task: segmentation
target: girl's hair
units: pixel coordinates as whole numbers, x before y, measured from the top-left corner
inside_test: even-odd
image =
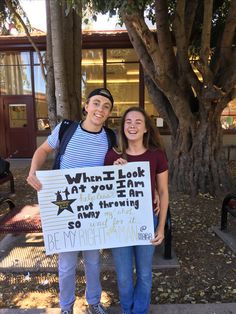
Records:
[[[143,140],[143,144],[145,148],[152,150],[159,149],[164,150],[164,148],[158,129],[154,124],[154,122],[148,115],[145,111],[144,109],[137,107],[129,107],[125,112],[121,120],[120,133],[120,142],[119,140],[120,146],[120,151],[124,158],[126,157],[126,150],[128,147],[128,141],[125,135],[124,130],[124,126],[127,114],[134,111],[139,112],[143,115],[146,129],[147,131],[148,132],[144,133]]]

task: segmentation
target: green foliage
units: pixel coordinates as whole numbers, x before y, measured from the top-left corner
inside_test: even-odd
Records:
[[[225,20],[229,7],[230,0],[218,0],[214,1],[213,11],[212,28],[211,43],[211,47],[215,47],[217,40],[219,37],[221,33],[224,28]],[[201,38],[200,36],[202,29],[203,18],[204,10],[204,5],[203,0],[201,0],[198,5],[196,14],[196,18],[193,27],[192,35],[190,40],[191,46],[195,48],[196,51],[200,48],[201,41],[200,43]]]
[[[0,1],[0,33],[4,35],[5,34],[7,33],[7,29],[5,23],[5,22],[7,19],[8,14],[7,12],[7,8],[4,1]]]
[[[225,19],[229,9],[230,1],[231,0],[216,0],[218,1],[214,1],[213,13],[212,28],[212,46],[214,46],[217,41],[217,38],[219,38],[219,34],[221,34],[223,27],[225,23]]]
[[[144,1],[138,0],[131,2],[126,0],[124,1],[119,0],[103,1],[96,0],[92,0],[90,1],[89,1],[93,11],[96,12],[104,14],[109,13],[110,18],[111,17],[117,14],[121,17],[121,12],[125,11],[126,13],[131,14],[134,12],[138,12],[142,14],[144,14],[144,12],[147,7],[147,6],[151,5],[152,1]]]
[[[7,25],[8,25],[12,23],[16,28],[19,32],[23,32],[24,30],[21,24],[15,15],[10,10],[7,5],[5,1],[0,1],[0,34],[4,35],[8,35],[9,31]],[[19,0],[13,0],[15,1],[11,1],[11,3],[13,10],[19,14],[30,32],[32,29],[29,20],[25,12],[21,6]]]
[[[121,12],[125,10],[126,13],[130,13],[137,12],[144,17],[149,19],[154,25],[156,21],[155,10],[155,1],[148,0],[144,1],[138,0],[129,2],[131,1],[125,0],[126,1],[116,0],[107,1],[99,0],[89,0],[90,8],[92,8],[93,12],[96,12],[104,14],[109,12],[110,16],[114,15],[117,12],[119,16],[121,16]],[[213,8],[212,31],[211,42],[211,46],[215,47],[218,38],[221,33],[224,26],[226,15],[228,11],[230,0],[215,0]],[[197,52],[199,50],[201,42],[201,34],[204,12],[204,0],[196,0],[198,4],[196,12],[196,17],[194,22],[189,44],[193,51]],[[170,29],[173,29],[172,24],[175,13],[177,0],[168,0],[168,5],[169,21]],[[186,6],[188,5],[188,1],[186,1]]]
[[[79,15],[81,15],[81,10],[82,0],[66,0],[66,4],[65,15],[68,16],[71,12],[71,11],[75,10],[75,12]],[[59,1],[62,2],[61,0]]]

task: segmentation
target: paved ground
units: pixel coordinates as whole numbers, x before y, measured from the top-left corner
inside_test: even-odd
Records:
[[[22,168],[27,167],[30,165],[31,161],[31,159],[29,158],[23,158],[25,159],[21,158],[23,159],[12,159],[8,160],[10,161],[10,169]]]
[[[224,304],[173,304],[169,305],[169,304],[151,306],[150,314],[236,314],[236,303],[226,303]],[[0,314],[25,314],[23,313],[30,314],[59,314],[61,310],[57,309],[33,309],[29,310],[23,309],[0,309]],[[109,309],[109,314],[119,314],[121,313],[118,307],[113,307]],[[75,314],[85,314],[86,312],[82,310],[75,311]]]
[[[236,303],[219,303],[217,304],[170,304],[152,305],[149,314],[236,314]],[[22,313],[31,314],[59,314],[61,310],[54,308],[55,309],[0,309],[0,314],[24,314]],[[225,233],[220,232],[219,228],[212,228],[216,234],[235,252],[235,247],[236,242],[235,237],[230,237]],[[30,160],[11,160],[11,168],[24,167],[30,163]],[[120,314],[120,309],[117,307],[110,307],[109,310],[109,314]],[[81,314],[86,313],[84,309],[75,309],[75,314]],[[178,268],[178,263],[174,266]]]
[[[29,234],[14,235],[10,234],[6,235],[0,242],[0,272],[36,272],[40,271],[49,272],[57,272],[57,256],[56,254],[48,256],[45,255],[45,251],[42,233],[31,233]],[[172,250],[172,259],[164,259],[164,249],[162,245],[162,250],[156,250],[155,252],[153,264],[153,269],[179,268],[178,260],[173,249]],[[110,250],[103,250],[101,256],[101,265],[103,270],[114,270],[114,266],[112,260]],[[78,263],[78,269],[83,269],[82,257],[80,253]]]

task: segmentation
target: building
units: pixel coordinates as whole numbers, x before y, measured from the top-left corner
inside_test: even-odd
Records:
[[[0,42],[0,155],[5,157],[20,158],[32,157],[34,151],[50,132],[48,121],[45,85],[37,55],[27,38],[23,36],[1,36]],[[114,109],[108,122],[114,129],[118,126],[120,118],[127,107],[135,105],[143,107],[154,118],[162,133],[168,150],[170,135],[164,121],[160,118],[151,101],[145,88],[142,69],[126,31],[118,31],[94,32],[83,32],[82,61],[82,95],[86,95],[94,88],[105,86],[111,90],[115,100]],[[233,145],[236,132],[236,103],[232,102],[224,111],[222,115],[222,126],[224,130],[224,145]],[[45,34],[33,37],[40,51],[44,56],[46,48],[46,39]]]

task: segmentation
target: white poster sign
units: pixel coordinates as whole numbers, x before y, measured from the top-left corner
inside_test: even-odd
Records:
[[[154,234],[149,162],[134,162],[121,166],[110,166],[37,171],[36,174],[43,186],[42,190],[38,194],[44,241],[47,255],[60,252],[97,249],[136,245],[149,245]]]

